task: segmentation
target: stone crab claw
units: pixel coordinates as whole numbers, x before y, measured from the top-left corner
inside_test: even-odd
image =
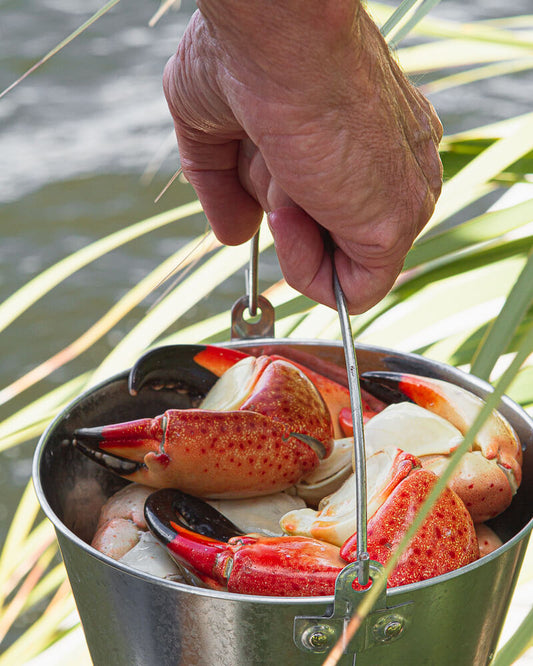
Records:
[[[413,583],[447,573],[479,559],[479,546],[473,522],[461,499],[446,486],[423,523],[402,554],[387,580],[387,587],[394,587]],[[392,482],[392,487],[386,490],[384,500],[368,521],[367,529],[368,553],[372,559],[386,565],[406,533],[417,512],[425,502],[437,480],[437,476],[432,472],[421,468],[415,457],[401,452],[395,462],[404,467],[409,458],[414,466],[405,475],[405,468],[400,474],[399,483]],[[357,557],[357,534],[353,534],[343,545],[339,554],[349,562]]]
[[[234,357],[196,409],[169,409],[161,416],[92,428],[82,428],[75,431],[73,442],[84,453],[106,467],[131,480],[157,488],[177,487],[191,494],[204,497],[245,497],[272,493],[289,488],[317,466],[320,460],[330,453],[333,441],[331,419],[326,405],[311,381],[297,368],[287,361],[265,356],[255,357],[246,355],[236,363]],[[193,347],[195,355],[185,374],[194,374],[194,367],[212,353],[212,349]],[[187,390],[191,382],[190,377],[180,390]],[[222,354],[218,360],[224,366],[225,358]],[[208,374],[203,382],[210,383]]]
[[[374,440],[379,439],[374,448],[386,446],[398,447],[419,457],[424,467],[440,474],[444,470],[449,456],[461,442],[483,405],[483,401],[472,393],[458,386],[442,380],[407,374],[383,372],[367,372],[360,379],[366,390],[373,393],[386,402],[399,404],[391,405],[368,422],[366,429]],[[462,499],[476,522],[482,522],[496,516],[508,507],[521,482],[522,448],[517,435],[502,414],[494,410],[477,435],[471,450],[463,456],[449,485]],[[415,409],[409,402],[427,410],[425,414]]]
[[[188,498],[178,490],[158,490],[146,500],[145,517],[150,530],[181,565],[190,567],[207,584],[219,590],[222,585],[230,592],[276,596],[313,596],[334,594],[336,577],[345,565],[357,558],[356,536],[351,535],[341,548],[316,538],[303,536],[263,537],[253,534],[244,534],[233,524],[219,521],[216,511],[194,498],[194,511],[190,511]],[[443,574],[476,560],[480,556],[473,522],[461,501],[450,489],[445,489],[389,579],[388,586],[402,585]],[[382,495],[382,502],[369,520],[367,549],[371,559],[386,564],[413,519],[416,512],[428,495],[437,477],[431,472],[421,469],[418,460],[409,454],[399,453],[396,462],[397,472]]]
[[[250,356],[243,351],[212,345],[168,345],[151,350],[142,356],[134,365],[129,376],[129,386],[131,394],[137,394],[144,386],[160,389],[166,388],[179,389],[185,386],[190,392],[190,382],[186,382],[187,377],[194,376],[196,383],[200,377],[203,383],[211,385],[216,378],[220,377],[236,363]],[[298,361],[281,355],[268,355],[272,360],[280,360],[291,363],[307,376],[321,395],[329,410],[334,430],[334,437],[338,439],[352,433],[345,430],[351,430],[350,415],[350,396],[347,386],[332,379],[305,364],[313,362],[313,358],[308,355]],[[367,419],[382,410],[387,405],[371,394],[362,390],[363,411]]]
[[[231,592],[275,596],[312,596],[333,594],[336,577],[346,563],[340,557],[338,547],[309,538],[265,537],[252,534],[244,534],[233,524],[220,516],[215,509],[194,498],[189,498],[179,491],[167,489],[157,491],[148,498],[145,505],[145,517],[151,531],[181,565],[190,567],[209,586],[219,590],[221,585]]]

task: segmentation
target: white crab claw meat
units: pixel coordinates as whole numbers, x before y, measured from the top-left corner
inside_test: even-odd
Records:
[[[367,512],[369,519],[377,509],[381,491],[388,480],[392,463],[399,449],[418,457],[424,467],[440,475],[448,464],[449,456],[463,441],[463,433],[445,418],[413,403],[403,402],[390,405],[371,419],[365,425],[365,444],[367,459],[367,491],[368,503]],[[448,485],[462,498],[475,522],[481,522],[495,516],[507,507],[516,488],[515,478],[510,469],[501,465],[496,457],[487,458],[477,444],[475,450],[465,453]],[[281,519],[281,526],[286,534],[310,536],[340,545],[355,532],[355,481],[352,473],[340,489],[321,501],[317,512],[309,508],[288,513]],[[505,423],[496,415],[491,427],[492,437],[495,431],[495,424]]]
[[[355,478],[352,473],[339,489],[334,493],[323,499],[319,506],[318,511],[308,508],[287,513],[280,521],[281,526],[286,534],[313,537],[340,546],[356,531],[355,514],[356,510],[355,487]],[[372,516],[382,503],[382,493],[390,481],[391,470],[398,451],[397,449],[387,448],[367,456],[367,511],[368,517]]]
[[[458,424],[467,430],[465,411],[458,417],[454,411],[455,426],[438,414],[408,402],[391,405],[371,419],[365,426],[365,443],[367,452],[390,446],[397,447],[419,458],[424,468],[429,469],[440,476],[448,464],[449,456],[463,440],[463,432],[459,429]],[[463,455],[448,484],[464,502],[474,522],[483,522],[499,514],[510,504],[517,487],[517,478],[521,473],[519,465],[517,472],[514,468],[502,465],[499,456],[486,456],[489,438],[495,447],[495,441],[505,439],[507,451],[520,445],[518,440],[508,441],[514,432],[504,419],[494,411],[490,421],[480,433],[482,442],[487,445],[483,449],[477,438],[472,448]],[[476,397],[465,391],[466,401],[472,410],[468,416],[472,418],[479,408]],[[445,413],[445,409],[439,409],[440,413]],[[450,385],[445,384],[447,391]]]
[[[285,492],[281,492],[270,495],[244,499],[236,499],[206,500],[210,505],[214,507],[237,526],[245,533],[258,533],[268,536],[279,536],[283,533],[280,527],[280,518],[289,511],[304,508],[305,504],[303,499]]]
[[[180,575],[180,570],[164,548],[150,532],[140,532],[139,539],[137,543],[126,553],[121,557],[119,561],[124,564],[138,570],[161,578],[176,577]]]
[[[417,457],[428,455],[448,455],[458,447],[463,439],[461,432],[445,419],[415,404],[407,402],[403,402],[390,405],[367,422],[364,429],[365,437],[365,448],[368,455],[386,448],[398,448]]]
[[[335,492],[352,472],[353,438],[334,439],[333,449],[328,457],[320,461],[319,465],[296,485],[297,495],[302,498],[309,504],[316,506],[326,496]]]
[[[200,409],[226,411],[238,410],[239,408],[249,396],[257,380],[257,374],[256,367],[264,363],[263,358],[258,358],[251,356],[242,359],[234,365],[229,368],[215,383],[204,398],[200,405]]]
[[[404,375],[399,387],[419,405],[444,418],[459,429],[462,435],[465,435],[474,422],[484,404],[483,400],[462,387],[440,380]],[[520,441],[513,428],[499,411],[493,410],[476,436],[472,450],[480,450],[487,460],[493,460],[504,470],[514,493],[521,482],[522,449]]]

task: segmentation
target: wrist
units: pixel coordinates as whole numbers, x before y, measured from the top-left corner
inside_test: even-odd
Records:
[[[314,33],[323,39],[330,39],[334,42],[347,36],[354,30],[363,10],[360,0],[197,0],[197,5],[206,22],[211,33],[217,37],[225,40],[233,36],[245,40],[259,49],[266,35],[279,35],[280,39],[312,39]]]

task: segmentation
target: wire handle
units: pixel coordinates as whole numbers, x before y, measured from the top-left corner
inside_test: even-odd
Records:
[[[337,306],[346,362],[353,425],[354,445],[354,462],[356,505],[357,552],[357,562],[359,563],[358,576],[359,583],[364,586],[368,583],[369,575],[369,556],[367,552],[367,499],[366,476],[366,461],[361,396],[357,360],[353,340],[353,335],[345,298],[338,277],[334,260],[334,251],[332,247],[331,255],[333,279],[333,285]]]
[[[251,240],[251,247],[249,267],[246,273],[246,291],[248,299],[248,310],[251,317],[255,317],[257,314],[258,300],[258,266],[259,244],[259,229]]]
[[[265,337],[274,337],[275,312],[273,306],[265,297],[258,295],[258,267],[259,245],[259,229],[252,239],[249,266],[245,274],[246,294],[237,300],[233,305],[231,313],[231,339],[247,339]],[[251,320],[245,318],[246,309]]]

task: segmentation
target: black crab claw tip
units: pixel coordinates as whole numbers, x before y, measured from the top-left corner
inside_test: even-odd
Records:
[[[143,387],[149,386],[155,390],[168,389],[186,389],[204,395],[218,378],[213,373],[197,364],[194,359],[196,355],[205,349],[205,345],[168,345],[151,350],[139,358],[130,371],[128,382],[129,393],[133,396],[137,395]]]
[[[96,447],[104,438],[103,431],[103,427],[98,427],[80,428],[75,430],[74,435],[74,440],[82,440],[86,444],[93,443]]]
[[[401,381],[404,376],[402,373],[382,371],[370,371],[362,374],[360,378],[360,384],[363,389],[375,397],[388,404],[403,402],[413,402],[400,388]]]
[[[145,502],[144,512],[146,521],[150,530],[158,540],[166,544],[170,543],[176,536],[176,532],[171,523],[179,524],[187,529],[211,538],[226,542],[232,537],[244,534],[238,527],[217,510],[206,502],[176,489],[160,489],[149,495]]]
[[[88,428],[76,430],[74,436],[71,441],[73,446],[90,459],[107,469],[121,476],[127,476],[136,472],[140,469],[144,467],[144,464],[126,459],[101,451],[98,447],[99,438],[93,434],[99,428]],[[91,434],[86,435],[87,431]]]

